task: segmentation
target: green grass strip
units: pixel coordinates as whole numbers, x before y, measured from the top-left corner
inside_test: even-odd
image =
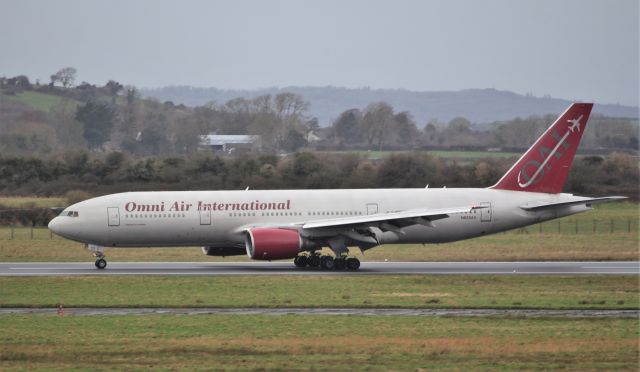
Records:
[[[345,370],[415,370],[420,369],[493,370],[569,369],[574,370],[638,370],[638,319],[565,319],[394,317],[350,316],[255,316],[251,315],[149,316],[72,316],[0,316],[0,365],[3,370],[49,369],[172,370]]]
[[[417,276],[364,275],[358,276],[126,276],[84,277],[0,277],[0,307],[53,307],[60,303],[68,307],[352,307],[431,308],[522,308],[545,309],[639,309],[639,289],[637,276],[503,276],[457,275]]]

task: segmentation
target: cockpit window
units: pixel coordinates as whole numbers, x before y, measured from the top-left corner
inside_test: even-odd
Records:
[[[78,217],[78,212],[76,211],[63,211],[61,214],[61,216],[74,217]]]

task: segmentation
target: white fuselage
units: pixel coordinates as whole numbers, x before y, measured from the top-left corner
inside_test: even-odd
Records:
[[[380,243],[437,243],[455,241],[503,231],[589,210],[585,205],[570,206],[537,212],[523,210],[520,206],[530,203],[572,201],[577,197],[567,194],[549,194],[487,189],[424,189],[285,190],[146,192],[129,192],[94,198],[73,205],[64,210],[77,212],[77,216],[65,216],[65,211],[51,222],[50,227],[59,234],[67,238],[89,244],[110,247],[199,246],[226,247],[240,247],[245,245],[245,231],[249,228],[274,225],[298,227],[302,234],[331,234],[331,229],[305,232],[300,226],[312,221],[395,212],[420,208],[436,209],[454,206],[484,206],[466,213],[459,213],[434,222],[432,226],[416,224],[394,232],[386,231]]]

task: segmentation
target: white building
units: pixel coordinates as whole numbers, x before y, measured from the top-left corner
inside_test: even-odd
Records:
[[[251,150],[260,145],[260,136],[256,135],[223,135],[209,134],[200,136],[200,149],[202,150],[221,151],[226,153],[230,153],[236,151],[236,149]]]

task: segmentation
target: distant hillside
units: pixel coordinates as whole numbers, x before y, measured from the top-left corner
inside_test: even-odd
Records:
[[[300,94],[311,103],[309,114],[318,118],[322,126],[327,126],[343,111],[353,108],[364,108],[371,102],[384,101],[390,103],[397,111],[409,111],[414,117],[420,127],[432,119],[446,122],[457,116],[465,117],[474,123],[487,123],[500,120],[562,112],[571,101],[558,98],[526,96],[511,92],[492,89],[473,89],[458,91],[428,92],[416,92],[404,90],[391,90],[351,89],[331,87],[289,87],[254,90],[222,90],[215,88],[198,88],[186,86],[171,86],[157,89],[141,89],[141,93],[145,96],[192,106],[201,105],[212,101],[220,104],[237,97],[251,98],[266,94],[276,94],[284,91]],[[609,104],[596,104],[594,112],[610,117],[638,118],[638,107]]]

